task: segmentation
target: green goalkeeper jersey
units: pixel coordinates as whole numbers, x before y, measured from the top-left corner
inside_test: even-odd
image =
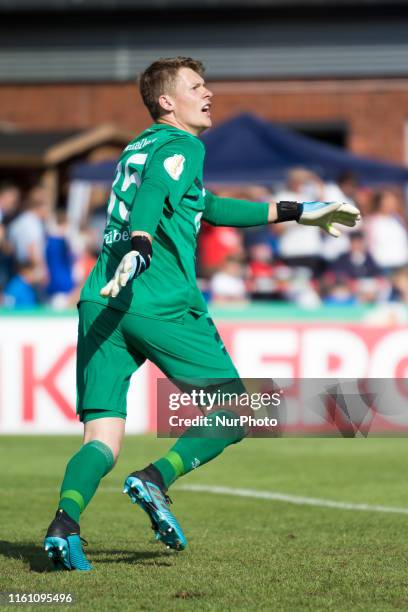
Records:
[[[196,284],[195,257],[197,235],[205,205],[205,191],[203,185],[203,164],[205,152],[203,143],[196,137],[186,132],[165,124],[154,124],[143,132],[124,149],[117,166],[108,205],[107,220],[102,249],[97,262],[81,293],[81,301],[93,301],[124,311],[148,317],[172,320],[182,320],[187,310],[206,311],[206,305]],[[115,298],[106,299],[100,296],[100,290],[112,277],[123,256],[131,249],[131,231],[146,231],[153,236],[153,254],[150,267],[142,275],[126,285]]]

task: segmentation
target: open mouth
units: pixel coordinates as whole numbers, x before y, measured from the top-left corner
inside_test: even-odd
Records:
[[[209,116],[210,116],[211,110],[211,105],[212,104],[208,103],[204,105],[201,110],[203,110],[201,111]]]

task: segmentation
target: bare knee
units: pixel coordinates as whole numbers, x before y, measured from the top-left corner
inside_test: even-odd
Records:
[[[84,424],[84,433],[83,444],[96,440],[104,443],[110,448],[113,454],[115,463],[117,461],[121,447],[125,430],[125,420],[120,418],[110,417],[105,418],[100,418],[89,421]]]

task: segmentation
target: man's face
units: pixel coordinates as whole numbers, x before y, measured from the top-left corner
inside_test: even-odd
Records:
[[[191,69],[184,67],[179,70],[175,84],[174,89],[170,94],[160,97],[160,103],[169,114],[167,116],[175,121],[178,126],[196,135],[212,126],[211,113],[211,99],[213,95],[206,87],[204,80],[200,75]]]
[[[20,193],[17,187],[11,187],[6,190],[4,190],[0,196],[0,209],[6,214],[12,214],[17,208],[19,203],[20,197]]]
[[[365,251],[365,247],[364,240],[363,236],[352,236],[350,240],[350,250],[354,253],[361,253]]]

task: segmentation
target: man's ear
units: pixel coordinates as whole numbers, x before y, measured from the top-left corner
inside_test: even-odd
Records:
[[[174,105],[173,101],[171,97],[167,95],[161,95],[159,98],[159,103],[160,105],[165,111],[170,112],[174,109]]]

